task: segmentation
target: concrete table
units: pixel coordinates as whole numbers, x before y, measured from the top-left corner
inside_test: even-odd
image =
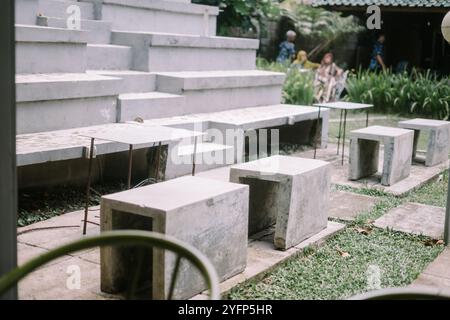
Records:
[[[358,180],[361,178],[370,176],[378,172],[379,154],[380,143],[384,145],[384,158],[381,185],[390,186],[406,178],[410,175],[414,135],[414,131],[405,129],[377,126],[374,126],[366,128],[352,131],[350,135],[350,155],[349,180]]]
[[[366,109],[366,128],[369,124],[369,109],[375,107],[370,104],[366,104],[347,102],[332,102],[330,103],[325,103],[315,104],[315,106],[319,107],[319,119],[320,117],[320,112],[321,108],[337,109],[341,110],[340,117],[340,121],[338,138],[338,142],[337,155],[339,155],[340,150],[340,146],[341,136],[343,133],[342,150],[342,165],[344,164],[345,148],[346,129],[347,121],[347,114],[349,110],[357,110]],[[317,145],[315,144],[314,160],[316,157],[317,149]]]
[[[450,151],[450,122],[444,121],[417,118],[412,120],[404,121],[399,122],[399,127],[414,130],[414,136],[413,159],[416,159],[417,147],[421,131],[428,131],[429,133],[427,150],[425,164],[426,166],[431,167],[446,162]]]
[[[276,248],[286,250],[297,245],[306,239],[321,231],[327,227],[330,184],[330,164],[324,161],[282,156],[275,156],[231,167],[230,176],[230,182],[249,184],[250,188],[249,234],[252,235],[276,224],[274,243]]]
[[[245,268],[247,260],[249,186],[196,177],[188,176],[103,197],[101,204],[101,231],[105,231],[125,229],[153,231],[172,236],[195,247],[208,257],[215,268],[222,281],[242,272]],[[101,290],[108,293],[120,293],[127,290],[136,272],[139,253],[143,254],[143,270],[147,270],[139,280],[139,288],[146,289],[150,286],[153,299],[166,299],[169,291],[171,276],[176,262],[175,255],[153,250],[153,253],[146,251],[142,252],[135,248],[106,247],[101,249]],[[174,299],[188,299],[206,289],[201,277],[195,267],[182,262],[174,295]]]
[[[168,127],[158,126],[147,126],[131,123],[127,123],[119,127],[109,128],[89,134],[80,134],[91,139],[89,155],[88,178],[86,192],[85,217],[84,222],[83,233],[85,236],[88,222],[89,203],[91,188],[92,165],[95,154],[95,139],[113,142],[121,143],[129,145],[128,162],[128,172],[127,185],[129,190],[131,187],[133,148],[137,146],[153,144],[158,144],[158,153],[155,173],[159,172],[159,161],[162,144],[187,138],[195,138],[194,152],[196,148],[198,137],[206,133]],[[193,157],[193,164],[192,175],[195,175],[195,151]],[[158,173],[154,181],[158,182]]]

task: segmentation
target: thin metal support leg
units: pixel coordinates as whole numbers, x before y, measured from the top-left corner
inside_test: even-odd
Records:
[[[345,150],[346,134],[347,116],[347,110],[345,110],[344,113],[344,126],[343,133],[342,150],[342,167],[344,164]]]
[[[133,154],[133,145],[129,145],[128,163],[128,174],[127,183],[128,189],[131,189],[132,170]]]
[[[314,139],[314,159],[318,158],[317,157],[317,141],[319,133],[320,122],[321,116],[321,107],[319,106],[318,116],[317,120],[316,127]]]
[[[370,126],[369,125],[369,111],[370,113],[369,109],[367,109],[366,120],[366,127]]]
[[[340,118],[339,127],[338,140],[337,155],[339,155],[340,149],[340,144],[342,132],[342,126],[343,114],[344,110],[342,109],[341,108]]]
[[[197,151],[198,137],[195,137],[194,148],[194,150],[192,158],[193,163],[192,172],[192,176],[195,176],[196,170],[196,155]]]
[[[175,289],[175,285],[178,277],[181,261],[181,257],[179,256],[177,256],[177,257],[174,269],[172,275],[172,277],[169,289],[168,300],[172,300]]]
[[[450,179],[449,177],[448,192],[447,203],[445,221],[444,234],[444,238],[445,244],[447,247],[450,243]]]
[[[157,148],[156,162],[155,173],[155,182],[158,183],[159,181],[160,173],[159,175],[160,168],[160,164],[161,152],[162,144],[160,141]]]
[[[85,210],[83,224],[83,235],[86,235],[87,231],[87,225],[89,209],[90,198],[91,188],[92,170],[92,166],[94,153],[95,139],[91,137],[91,141],[89,153],[88,177],[87,180],[86,193],[85,206]]]

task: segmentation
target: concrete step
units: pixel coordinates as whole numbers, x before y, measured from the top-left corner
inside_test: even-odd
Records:
[[[84,2],[65,0],[39,0],[38,14],[49,17],[67,18],[73,13],[68,13],[67,10],[71,5],[75,5],[80,8],[81,18],[85,20],[94,20],[94,11],[93,4],[89,2]]]
[[[111,23],[106,21],[92,20],[87,20],[81,19],[81,29],[87,31],[88,31],[87,38],[88,43],[95,44],[109,44],[111,40]],[[67,28],[67,19],[63,18],[50,17],[44,16],[38,16],[37,19],[37,24],[41,26],[45,26],[57,28]]]
[[[239,70],[237,71],[214,71],[192,72],[171,72],[157,73],[157,91],[165,92],[175,94],[181,94],[186,96],[186,103],[185,114],[190,114],[208,112],[214,112],[240,108],[261,106],[266,105],[279,104],[281,99],[282,86],[285,78],[285,74],[272,72],[253,70]]]
[[[123,46],[103,44],[87,44],[87,68],[91,70],[127,70],[131,69],[132,52],[132,48],[127,46]]]
[[[185,97],[179,95],[157,92],[149,92],[145,93],[140,93],[120,94],[118,101],[118,106],[117,121],[119,122],[134,121],[136,118],[147,119],[161,118],[161,116],[173,116],[184,113],[185,101]]]
[[[256,51],[259,47],[259,41],[252,39],[217,37],[210,37],[176,34],[170,34],[139,32],[115,31],[112,35],[112,43],[122,45],[130,46],[134,48],[133,64],[133,69],[145,71],[158,72],[185,71],[237,70],[248,70],[255,69]]]
[[[15,0],[15,23],[18,24],[35,25],[36,21],[39,11],[39,0]]]
[[[16,75],[17,116],[17,134],[57,130],[116,122],[116,109],[117,99],[123,80],[117,78],[83,73],[81,74],[38,74]]]
[[[227,159],[233,159],[234,147],[225,145],[208,142],[198,142],[196,148],[194,144],[181,144],[172,149],[171,157],[171,161],[169,161],[166,170],[166,178],[171,179],[191,174],[192,172],[193,156],[195,151],[196,172],[198,173],[227,165],[226,164]]]
[[[150,92],[155,91],[156,87],[156,75],[152,73],[136,71],[132,70],[87,70],[87,73],[94,74],[123,79],[122,85],[120,89],[120,93],[139,93]]]
[[[196,148],[194,144],[184,145],[180,146],[178,149],[178,155],[181,157],[192,157],[195,151],[196,156],[198,156],[202,154],[215,152],[219,152],[232,149],[234,147],[230,146],[207,142],[197,143],[197,147]]]
[[[86,68],[86,44],[88,40],[87,32],[67,29],[25,25],[16,25],[16,73],[72,73],[85,72]]]
[[[193,4],[182,1],[172,1],[154,0],[150,1],[142,0],[103,0],[102,13],[103,20],[112,21],[114,30],[148,32],[157,32],[200,35],[211,36],[216,34],[216,22],[219,11],[217,7]]]

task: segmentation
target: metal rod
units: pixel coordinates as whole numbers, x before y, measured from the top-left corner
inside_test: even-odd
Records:
[[[167,300],[172,300],[175,289],[175,285],[178,277],[181,261],[182,257],[178,255],[176,261],[174,269],[172,275],[171,284],[170,282],[169,292]]]
[[[340,147],[340,143],[342,131],[342,127],[343,113],[343,111],[345,110],[341,109],[340,117],[339,128],[338,140],[337,155],[339,155]]]
[[[344,165],[345,149],[346,130],[347,120],[347,110],[345,110],[344,113],[344,126],[343,133],[342,150],[342,163],[341,161],[342,166]]]
[[[161,154],[162,143],[160,141],[157,148],[156,162],[155,171],[155,180],[157,184],[159,181],[160,162]]]
[[[316,159],[317,155],[317,141],[319,133],[320,122],[321,114],[321,106],[319,106],[318,116],[317,120],[315,133],[314,140],[314,159]]]
[[[0,277],[15,268],[17,264],[17,193],[16,170],[16,116],[15,93],[15,48],[14,7],[15,1],[11,0],[0,1],[0,41],[1,45],[0,50],[0,148],[0,175],[1,179],[0,196]],[[17,300],[17,287],[14,286],[0,297],[0,300]]]
[[[195,176],[196,170],[196,160],[197,146],[198,138],[196,135],[194,142],[194,150],[192,158],[193,163],[192,170],[192,176]]]
[[[128,189],[131,189],[132,171],[133,153],[133,145],[130,144],[129,146],[128,163],[128,174],[127,183]]]
[[[366,127],[370,126],[369,125],[369,115],[370,111],[368,107],[367,109],[366,120]]]
[[[450,243],[450,176],[449,179],[447,194],[447,202],[445,219],[444,236],[445,245],[447,245],[447,247]]]
[[[90,196],[91,190],[92,165],[94,153],[95,139],[96,138],[91,138],[91,141],[89,153],[89,158],[88,173],[86,191],[85,210],[83,224],[83,235],[86,235],[87,231],[87,223],[89,211]]]

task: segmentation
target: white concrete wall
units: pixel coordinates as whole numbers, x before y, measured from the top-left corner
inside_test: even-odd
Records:
[[[17,133],[20,134],[59,130],[103,124],[116,122],[116,112],[117,96],[110,96],[108,97],[102,97],[79,99],[40,101],[17,103]]]
[[[189,71],[232,70],[243,70],[254,69],[256,66],[256,50],[224,49],[209,48],[167,47],[150,47],[148,55],[148,70],[152,72]]]
[[[180,12],[164,10],[155,10],[151,8],[143,8],[123,5],[119,5],[112,3],[104,3],[102,11],[103,20],[112,21],[114,30],[136,31],[157,32],[185,34],[200,35],[216,35],[216,15],[210,15],[207,24],[205,24],[204,16],[198,13]]]

